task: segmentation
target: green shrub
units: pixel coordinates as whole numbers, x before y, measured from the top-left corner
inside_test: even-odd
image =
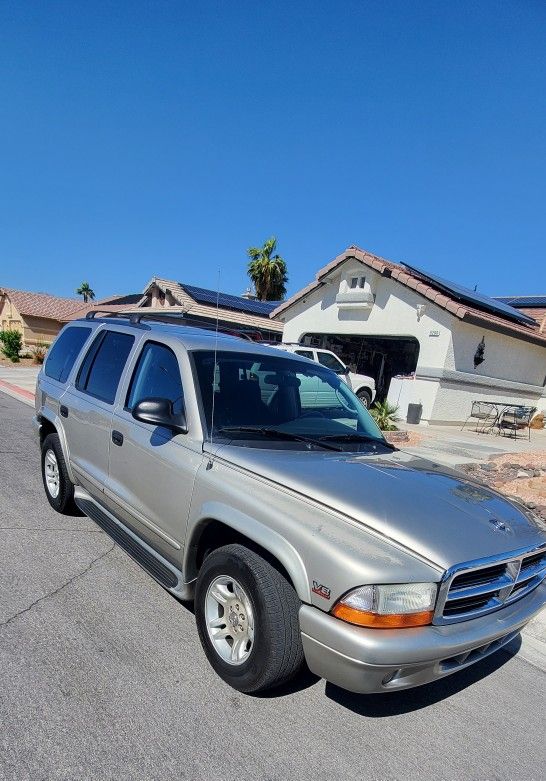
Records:
[[[5,330],[0,332],[0,341],[2,344],[2,351],[6,357],[14,363],[19,362],[19,352],[22,346],[22,340],[21,333],[18,331]]]
[[[394,431],[398,429],[395,423],[399,421],[401,418],[397,415],[399,408],[391,405],[386,401],[381,402],[376,402],[369,411],[377,424],[382,431]]]
[[[35,364],[43,364],[48,349],[50,345],[48,343],[38,341],[34,347],[32,347],[30,351]]]

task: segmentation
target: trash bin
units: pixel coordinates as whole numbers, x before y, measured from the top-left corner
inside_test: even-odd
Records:
[[[421,419],[422,411],[422,404],[418,404],[410,403],[408,406],[406,422],[409,424],[419,424]]]

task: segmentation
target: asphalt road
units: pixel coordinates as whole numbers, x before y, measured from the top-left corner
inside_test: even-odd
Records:
[[[199,646],[193,615],[153,581],[88,518],[58,516],[46,502],[41,484],[38,453],[30,429],[31,408],[0,392],[0,778],[4,780],[100,779],[243,781],[247,779],[331,781],[335,779],[434,779],[438,781],[470,779],[543,779],[546,765],[546,742],[544,738],[545,673],[513,653],[503,652],[439,683],[408,692],[379,696],[355,696],[310,677],[271,697],[249,697],[228,688],[210,669]]]

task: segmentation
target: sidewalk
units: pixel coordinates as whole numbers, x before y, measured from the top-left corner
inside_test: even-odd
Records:
[[[1,391],[31,406],[34,406],[35,389],[37,376],[41,367],[39,366],[31,366],[19,367],[15,365],[11,367],[0,366],[0,391]]]
[[[461,431],[459,426],[423,426],[400,423],[398,425],[401,430],[417,433],[422,439],[418,444],[405,446],[403,442],[398,446],[403,450],[452,468],[462,463],[480,463],[488,460],[490,456],[506,454],[535,453],[546,452],[546,429],[530,431],[530,441],[527,432],[520,432],[517,438],[493,434],[476,433],[470,427]]]

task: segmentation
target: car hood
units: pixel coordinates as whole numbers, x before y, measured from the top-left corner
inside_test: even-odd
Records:
[[[307,497],[347,516],[444,568],[461,562],[509,552],[546,542],[546,537],[535,522],[513,503],[483,485],[466,479],[455,471],[401,451],[377,455],[317,451],[279,450],[229,445],[221,448],[219,454],[221,458]]]

